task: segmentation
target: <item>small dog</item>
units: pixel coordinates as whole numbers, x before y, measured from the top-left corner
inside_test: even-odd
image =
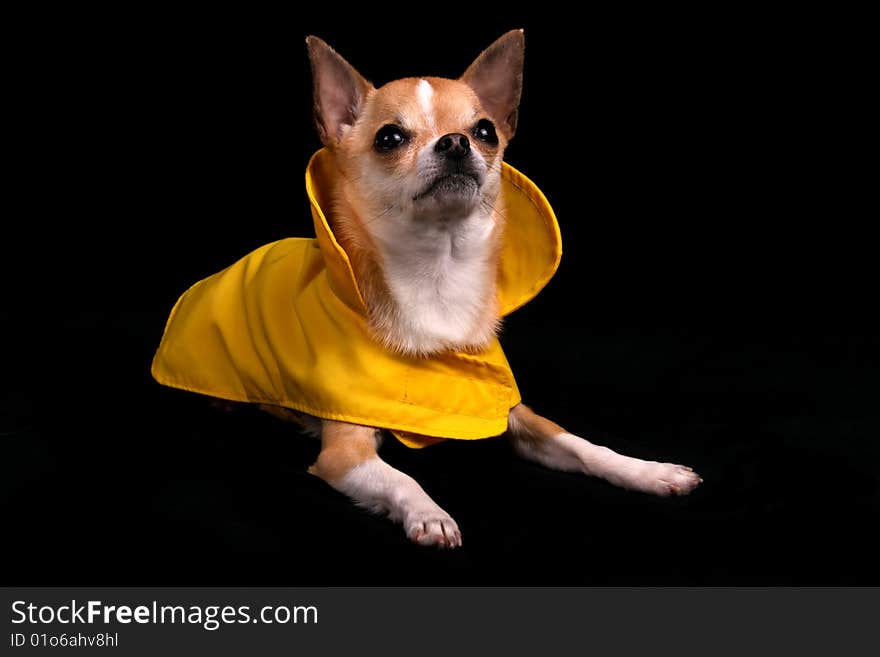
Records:
[[[445,438],[485,438],[505,432],[517,454],[554,469],[599,477],[621,487],[662,496],[688,494],[703,481],[690,467],[627,457],[572,434],[529,409],[521,401],[496,337],[501,317],[533,297],[555,271],[560,252],[556,220],[539,189],[502,161],[505,147],[516,131],[524,55],[524,32],[515,29],[484,50],[458,80],[429,77],[398,79],[376,89],[320,38],[306,39],[313,74],[315,122],[325,148],[312,159],[307,179],[318,239],[287,239],[265,247],[189,290],[174,308],[152,370],[161,383],[227,399],[254,402],[276,415],[308,424],[321,437],[321,451],[310,471],[361,505],[401,522],[408,537],[417,544],[453,548],[463,544],[459,526],[413,479],[382,461],[377,452],[385,428],[414,448]]]

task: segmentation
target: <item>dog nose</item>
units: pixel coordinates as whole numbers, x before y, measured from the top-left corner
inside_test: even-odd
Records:
[[[464,135],[460,133],[450,133],[440,138],[435,145],[435,151],[450,159],[461,159],[468,155],[470,148],[470,144],[468,138]]]

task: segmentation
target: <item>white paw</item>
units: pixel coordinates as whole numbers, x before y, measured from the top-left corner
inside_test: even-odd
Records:
[[[420,545],[427,546],[436,546],[442,548],[454,548],[462,545],[461,534],[455,521],[437,505],[432,503],[419,506],[420,508],[408,510],[404,516],[404,528],[409,539]]]
[[[415,480],[390,466],[376,456],[361,463],[349,471],[342,479],[335,481],[332,485],[362,506],[375,512],[386,513],[391,519],[402,523],[409,539],[421,545],[451,548],[462,546],[461,534],[455,521],[433,501]]]
[[[621,456],[622,460],[617,462],[610,468],[605,477],[609,482],[622,487],[664,497],[672,495],[687,495],[703,482],[703,479],[690,468],[682,465],[643,460]]]

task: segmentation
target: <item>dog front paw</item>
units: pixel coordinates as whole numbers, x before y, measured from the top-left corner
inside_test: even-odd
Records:
[[[417,544],[425,546],[436,546],[440,548],[453,548],[462,546],[461,534],[457,524],[448,513],[442,510],[439,506],[430,507],[414,510],[405,515],[404,528],[409,539]]]
[[[664,497],[672,495],[686,495],[696,489],[704,480],[690,468],[682,465],[641,460],[628,457],[623,457],[605,477],[610,483],[629,489]]]

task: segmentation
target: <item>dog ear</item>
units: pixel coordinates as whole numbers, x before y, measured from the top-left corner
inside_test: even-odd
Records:
[[[357,120],[368,92],[373,89],[372,85],[359,74],[351,65],[320,38],[308,35],[306,42],[312,70],[314,97],[314,116],[320,139],[326,145],[331,146],[336,144],[341,140],[345,133]]]
[[[484,109],[509,138],[515,133],[518,110],[522,87],[522,77],[524,58],[524,33],[521,29],[507,32],[480,54],[461,77],[476,93]]]

